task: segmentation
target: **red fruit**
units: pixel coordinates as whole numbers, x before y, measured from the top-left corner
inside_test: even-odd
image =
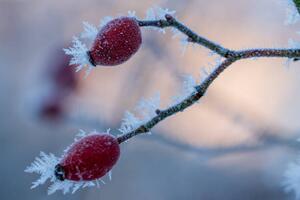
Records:
[[[91,50],[87,53],[89,54],[91,63],[96,66],[97,65],[111,66],[120,64],[128,60],[132,55],[136,53],[140,46],[142,41],[141,32],[138,23],[135,18],[127,17],[120,17],[109,22],[99,31],[93,44]]]
[[[81,180],[88,181],[97,179],[103,176],[110,171],[117,161],[119,157],[120,153],[120,149],[119,144],[117,140],[114,136],[107,134],[93,134],[85,137],[74,143],[66,153],[62,161],[56,166],[55,173],[56,177],[60,180],[68,179],[69,180],[77,181]]]

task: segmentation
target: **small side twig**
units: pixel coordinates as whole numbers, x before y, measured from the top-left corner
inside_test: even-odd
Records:
[[[138,24],[142,27],[147,26],[151,26],[161,28],[172,27],[176,29],[187,36],[189,42],[193,42],[205,47],[216,53],[225,59],[222,63],[217,66],[207,77],[203,82],[195,87],[195,91],[186,98],[177,104],[163,110],[159,110],[159,112],[156,112],[157,115],[144,124],[132,131],[125,133],[118,137],[118,142],[121,143],[139,134],[148,132],[157,124],[168,117],[182,111],[196,102],[202,97],[203,97],[208,88],[215,79],[228,67],[235,62],[239,60],[257,57],[277,57],[290,58],[294,60],[298,59],[300,56],[300,49],[279,49],[267,48],[255,49],[243,50],[237,51],[228,49],[209,40],[197,34],[193,31],[178,21],[172,16],[167,14],[164,19],[158,20],[138,20]]]

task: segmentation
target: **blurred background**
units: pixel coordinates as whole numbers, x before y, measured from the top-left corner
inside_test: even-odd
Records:
[[[150,97],[160,90],[162,101],[161,109],[171,103],[171,97],[177,94],[182,84],[183,74],[191,74],[199,78],[202,65],[208,68],[214,64],[216,57],[202,47],[189,44],[183,55],[179,37],[173,39],[169,30],[165,35],[153,30],[143,29],[143,44],[138,53],[126,63],[116,67],[97,67],[85,80],[84,73],[74,73],[74,68],[66,68],[69,58],[63,55],[62,48],[69,46],[73,35],[79,35],[82,30],[82,20],[97,25],[103,17],[127,14],[127,10],[135,10],[137,15],[143,19],[147,9],[154,5],[176,10],[178,19],[203,36],[232,49],[263,47],[287,47],[289,37],[298,40],[299,24],[285,26],[285,0],[209,0],[162,0],[146,1],[88,0],[75,2],[71,0],[58,1],[44,0],[0,0],[0,148],[1,163],[0,168],[0,200],[27,199],[76,199],[80,200],[103,199],[157,199],[212,199],[234,200],[241,199],[292,199],[292,194],[286,194],[281,185],[283,174],[289,162],[296,160],[300,146],[296,140],[300,134],[300,72],[299,63],[287,63],[287,59],[267,59],[243,60],[234,64],[221,75],[211,86],[206,95],[199,103],[176,115],[162,122],[152,130],[152,135],[139,136],[122,145],[122,153],[119,162],[113,169],[113,180],[100,188],[90,188],[81,190],[72,195],[58,192],[50,196],[47,195],[47,184],[31,190],[31,182],[37,178],[37,174],[27,174],[23,171],[41,151],[51,152],[59,156],[72,141],[79,129],[104,131],[110,127],[113,134],[119,134],[118,130],[125,110],[133,110],[139,99]]]

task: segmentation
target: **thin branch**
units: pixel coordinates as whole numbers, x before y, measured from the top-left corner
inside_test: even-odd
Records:
[[[253,49],[237,51],[227,49],[197,34],[170,15],[166,14],[165,17],[167,19],[157,20],[148,20],[144,21],[142,20],[138,20],[139,26],[143,27],[146,26],[151,26],[161,28],[171,27],[175,28],[184,34],[188,36],[188,42],[194,42],[211,50],[216,53],[225,58],[225,60],[214,69],[207,77],[203,82],[195,87],[195,91],[182,101],[175,105],[168,108],[164,110],[158,110],[157,115],[144,124],[132,131],[125,133],[118,137],[118,142],[121,143],[139,134],[148,132],[157,124],[161,121],[170,116],[182,111],[197,102],[204,95],[208,88],[215,79],[229,66],[235,62],[239,60],[258,57],[278,57],[293,58],[295,59],[300,57],[300,49],[268,49],[264,48],[260,49]]]
[[[176,29],[184,34],[189,38],[188,41],[191,42],[197,43],[215,52],[221,56],[226,57],[232,53],[230,50],[223,47],[197,34],[183,24],[178,21],[173,17],[170,15],[166,15],[166,19],[164,20],[138,20],[139,26],[144,27],[149,27],[149,26],[161,28],[172,27]]]

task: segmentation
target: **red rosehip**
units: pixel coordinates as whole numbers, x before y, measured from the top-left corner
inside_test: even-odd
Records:
[[[89,52],[90,61],[93,65],[97,65],[112,66],[120,64],[128,60],[132,55],[136,53],[140,46],[142,41],[141,33],[140,28],[136,19],[131,17],[120,17],[109,22],[101,29],[97,35],[95,40]]]
[[[60,180],[68,179],[69,180],[78,181],[82,180],[87,181],[94,180],[100,178],[110,171],[117,161],[119,157],[120,153],[120,149],[119,144],[117,140],[114,136],[107,134],[100,134],[96,133],[98,134],[89,135],[85,137],[74,143],[66,153],[64,157],[60,163],[56,166],[55,173],[56,177]]]

